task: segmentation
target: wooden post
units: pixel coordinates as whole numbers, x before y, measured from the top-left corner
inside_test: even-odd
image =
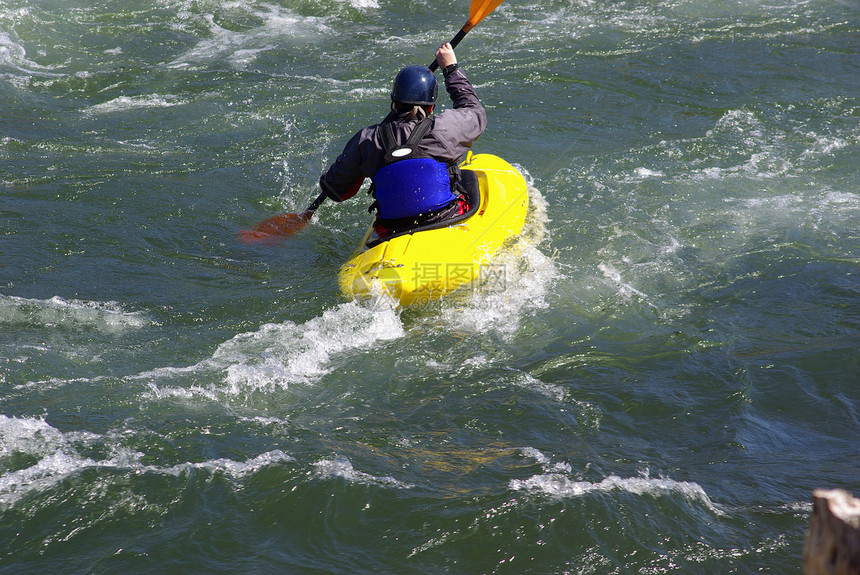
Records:
[[[843,489],[815,489],[813,493],[813,512],[804,547],[803,566],[804,575],[860,575],[860,501]]]

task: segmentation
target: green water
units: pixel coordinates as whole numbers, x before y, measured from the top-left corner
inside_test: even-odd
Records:
[[[502,259],[503,289],[470,289],[420,310],[393,309],[384,302],[348,302],[337,289],[336,272],[369,223],[364,196],[344,204],[325,203],[302,233],[279,245],[244,246],[236,233],[276,213],[301,210],[318,194],[317,179],[354,131],[385,116],[392,75],[403,65],[431,62],[434,47],[453,36],[469,14],[465,2],[159,0],[144,2],[9,1],[0,5],[0,572],[5,573],[798,573],[814,487],[842,487],[860,495],[860,352],[860,101],[860,3],[853,1],[717,2],[506,2],[469,34],[456,51],[488,111],[490,126],[474,148],[514,162],[529,181],[532,210],[516,251]]]

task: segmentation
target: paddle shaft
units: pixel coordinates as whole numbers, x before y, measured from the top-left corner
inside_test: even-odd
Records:
[[[456,47],[459,43],[465,36],[468,32],[464,26],[454,37],[450,42],[452,48]],[[432,63],[428,67],[431,71],[435,71],[438,67],[438,61],[434,59]]]
[[[327,194],[325,192],[321,192],[302,214],[302,215],[307,214],[306,219],[309,219],[312,214],[316,211],[325,200],[327,198]]]

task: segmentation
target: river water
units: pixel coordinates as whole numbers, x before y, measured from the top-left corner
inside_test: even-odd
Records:
[[[277,245],[244,245],[236,233],[273,214],[303,209],[318,193],[317,178],[354,131],[385,116],[392,75],[404,64],[430,64],[434,48],[454,35],[469,14],[466,2],[383,0],[7,0],[0,10],[0,573],[637,573],[799,573],[814,487],[843,487],[860,495],[860,2],[845,0],[507,1],[468,35],[456,52],[488,110],[490,125],[474,149],[514,162],[530,184],[531,209],[524,236],[499,263],[497,280],[416,310],[345,300],[337,290],[336,271],[368,225],[367,202],[325,203],[302,233]]]

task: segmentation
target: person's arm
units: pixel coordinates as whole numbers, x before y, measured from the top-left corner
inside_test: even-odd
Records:
[[[445,110],[436,116],[433,129],[422,143],[422,147],[426,153],[439,160],[458,161],[484,131],[487,125],[487,115],[472,85],[459,65],[450,44],[445,44],[438,49],[436,53],[438,63],[443,72],[446,89],[453,103],[453,109]]]
[[[359,144],[363,132],[359,132],[352,137],[336,160],[320,178],[320,187],[330,199],[339,202],[349,199],[357,193],[365,178],[361,170],[361,158]]]
[[[436,60],[443,73],[446,89],[452,101],[454,109],[465,108],[480,108],[483,113],[483,108],[471,84],[463,71],[459,66],[456,55],[449,42],[441,46],[436,52]]]

